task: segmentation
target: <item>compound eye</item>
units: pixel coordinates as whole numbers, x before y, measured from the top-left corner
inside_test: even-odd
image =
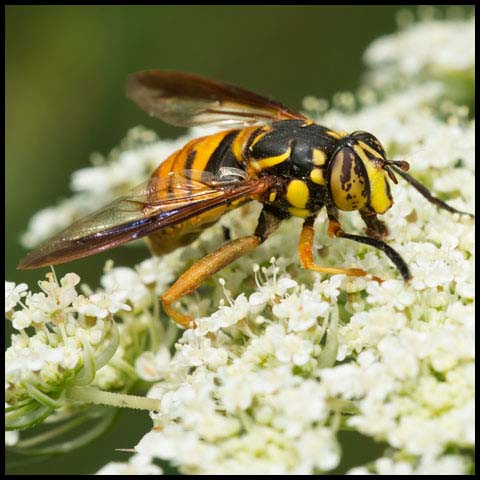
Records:
[[[369,183],[367,173],[361,160],[350,147],[342,147],[334,156],[328,167],[327,176],[331,197],[335,206],[340,210],[349,211],[358,210],[364,207],[369,200]]]
[[[375,136],[370,133],[362,131],[356,131],[351,134],[351,137],[361,144],[366,145],[370,152],[375,151],[380,157],[385,158],[386,154],[384,148],[379,140]]]

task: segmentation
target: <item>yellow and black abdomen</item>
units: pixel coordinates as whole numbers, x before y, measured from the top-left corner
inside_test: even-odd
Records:
[[[171,172],[176,172],[181,173],[185,171],[208,172],[215,173],[221,166],[227,166],[239,168],[238,164],[232,153],[232,143],[238,135],[241,130],[226,130],[215,134],[194,139],[189,142],[181,149],[175,152],[169,157],[155,170],[151,176],[152,180],[157,179],[167,178]]]
[[[216,175],[222,167],[244,169],[243,158],[243,152],[251,135],[258,127],[240,129],[222,131],[215,134],[194,139],[168,157],[152,174],[150,178],[150,186],[153,190],[150,201],[173,201],[177,199],[181,202],[189,202],[189,194],[192,199],[199,193],[196,189],[195,180],[200,182],[205,178],[205,173]],[[148,237],[150,247],[155,254],[162,255],[174,250],[178,247],[190,244],[204,229],[213,224],[227,211],[249,200],[245,198],[230,205],[226,205],[212,209],[205,213],[197,215],[172,227],[156,231]]]

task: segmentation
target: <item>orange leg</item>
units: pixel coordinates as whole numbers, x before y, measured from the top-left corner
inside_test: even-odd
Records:
[[[260,238],[253,235],[234,240],[221,247],[200,260],[180,276],[177,280],[166,292],[161,295],[162,304],[165,311],[168,315],[180,325],[185,328],[191,328],[195,326],[192,317],[183,314],[174,309],[171,304],[185,295],[192,293],[206,280],[225,266],[252,250],[259,246],[261,242]]]
[[[367,275],[367,272],[361,269],[353,268],[340,268],[319,266],[314,263],[313,256],[313,243],[314,237],[313,218],[307,218],[303,225],[298,248],[300,260],[304,268],[320,272],[331,274],[345,274],[351,276],[363,276]],[[340,224],[337,219],[329,219],[328,234],[331,237],[341,237],[343,233]]]
[[[172,307],[173,303],[182,297],[195,291],[202,283],[224,267],[242,256],[258,247],[279,224],[279,220],[269,213],[262,211],[257,228],[254,235],[248,236],[233,240],[208,255],[197,262],[181,275],[177,280],[166,292],[161,295],[161,299],[165,312],[183,328],[194,328],[195,324],[192,317],[181,313]]]

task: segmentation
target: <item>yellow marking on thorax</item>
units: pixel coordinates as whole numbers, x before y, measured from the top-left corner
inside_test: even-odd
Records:
[[[307,185],[303,181],[298,179],[293,179],[289,184],[287,188],[286,196],[287,200],[292,206],[300,209],[304,209],[309,199],[309,190]]]
[[[289,158],[291,153],[291,148],[289,147],[285,153],[276,156],[270,157],[265,158],[260,160],[252,160],[251,165],[256,172],[258,172],[264,169],[269,168],[281,163]]]
[[[315,166],[323,166],[325,163],[327,159],[327,155],[326,154],[323,150],[317,149],[314,148],[312,154],[312,161]]]
[[[272,128],[268,126],[269,127],[264,127],[265,129],[263,132],[258,134],[249,147],[250,150],[252,150],[255,145],[266,135],[272,131]]]
[[[370,185],[370,205],[375,211],[375,212],[380,214],[384,213],[392,206],[393,202],[389,193],[389,189],[386,172],[380,167],[375,166],[375,161],[369,159],[363,149],[360,145],[354,145],[354,150],[361,159],[365,167]]]
[[[348,132],[344,131],[337,131],[327,130],[325,133],[330,136],[336,139],[340,139],[348,135]]]
[[[317,184],[321,185],[325,185],[325,181],[323,169],[319,168],[313,168],[310,174],[310,177],[311,181]]]
[[[291,215],[294,216],[302,218],[306,218],[310,216],[312,214],[311,213],[308,209],[293,207],[289,207],[288,210]]]
[[[273,203],[275,201],[277,194],[277,192],[276,191],[272,191],[269,195],[269,199],[268,197],[270,203]]]

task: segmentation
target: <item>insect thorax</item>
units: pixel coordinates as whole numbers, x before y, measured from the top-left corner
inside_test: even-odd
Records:
[[[275,121],[272,125],[263,128],[253,136],[249,147],[250,161],[250,167],[254,169],[259,176],[269,174],[273,174],[283,180],[276,189],[267,195],[264,202],[279,214],[283,216],[293,215],[305,218],[316,213],[325,205],[329,203],[326,177],[328,162],[335,150],[342,135],[319,125],[298,120]]]

